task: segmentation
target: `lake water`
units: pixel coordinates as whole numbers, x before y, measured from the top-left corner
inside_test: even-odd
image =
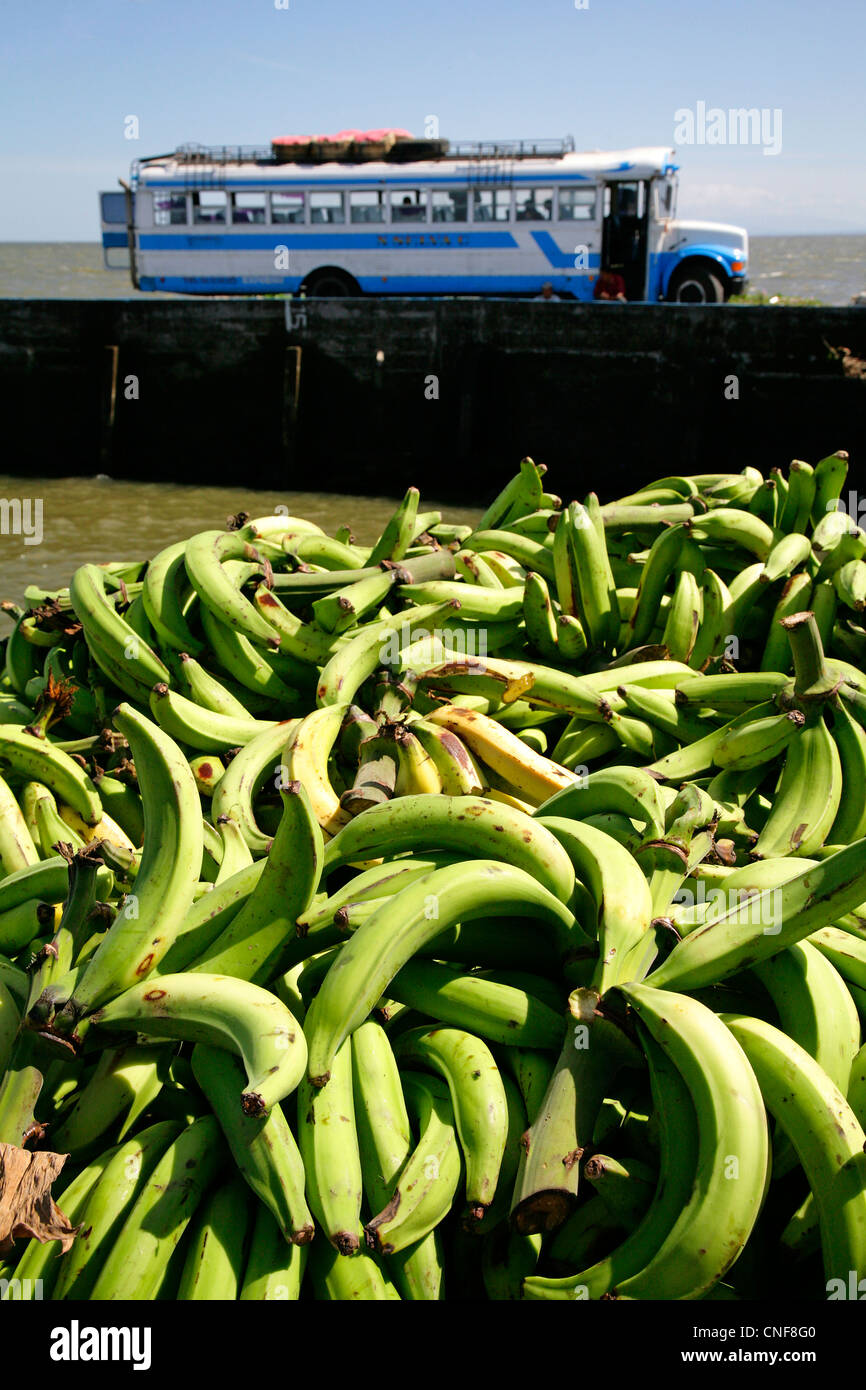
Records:
[[[67,585],[74,569],[84,562],[147,559],[170,543],[207,529],[224,529],[227,517],[245,511],[255,518],[288,507],[288,514],[306,517],[332,535],[341,524],[348,524],[359,543],[372,545],[395,508],[394,499],[329,494],[250,491],[243,488],[193,487],[168,484],[115,481],[106,478],[24,479],[0,475],[0,498],[41,501],[41,528],[34,524],[40,513],[32,511],[26,528],[33,537],[42,533],[40,543],[30,543],[22,536],[0,533],[0,598],[22,603],[24,587],[30,583],[49,590]],[[474,525],[482,514],[478,509],[441,506],[432,498],[421,497],[423,510],[441,509],[443,520]],[[7,621],[0,613],[0,630],[6,631]]]
[[[751,237],[750,287],[765,293],[816,299],[828,305],[848,305],[855,294],[866,291],[866,235],[843,235]],[[132,289],[127,272],[104,270],[100,245],[87,243],[6,243],[0,243],[0,297],[114,299],[140,296]],[[158,295],[163,298],[180,298],[174,295]]]

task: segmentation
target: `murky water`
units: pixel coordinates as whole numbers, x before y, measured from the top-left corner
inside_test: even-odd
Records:
[[[74,569],[84,561],[135,560],[148,558],[165,546],[202,530],[225,528],[227,516],[246,510],[252,518],[288,508],[288,514],[306,517],[331,534],[341,525],[348,524],[359,543],[372,544],[395,509],[394,499],[313,493],[246,491],[242,488],[208,488],[116,481],[104,478],[24,479],[0,475],[0,597],[20,603],[27,583],[50,589],[66,586]],[[433,498],[421,497],[423,510],[440,509],[444,521],[474,524],[480,518],[481,510],[440,505]],[[25,535],[8,534],[14,515],[1,505],[3,499],[31,500],[31,511],[23,510]],[[0,614],[3,632],[8,621]]]
[[[843,235],[750,237],[750,284],[766,294],[818,299],[828,305],[848,305],[855,294],[866,291],[866,235]],[[133,290],[127,272],[104,270],[100,245],[87,243],[0,243],[0,297],[112,299],[147,297]],[[148,297],[181,298],[168,293]]]

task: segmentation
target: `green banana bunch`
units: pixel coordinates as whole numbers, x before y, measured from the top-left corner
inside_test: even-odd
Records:
[[[0,678],[0,1139],[16,1148],[72,1154],[58,1189],[67,1235],[4,1252],[3,1279],[37,1278],[55,1299],[360,1300],[713,1299],[762,1295],[792,1255],[815,1298],[847,1296],[852,1274],[865,1278],[866,757],[866,535],[840,508],[849,459],[840,451],[813,464],[653,479],[620,499],[567,504],[545,490],[544,468],[525,458],[474,528],[443,522],[411,486],[371,546],[280,510],[176,541],[147,561],[79,565],[67,589],[27,588],[28,612],[11,603]]]

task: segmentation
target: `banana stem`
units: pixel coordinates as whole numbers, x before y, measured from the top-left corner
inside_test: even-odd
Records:
[[[823,700],[833,694],[839,682],[832,677],[826,666],[820,633],[812,611],[803,611],[779,620],[787,633],[793,656],[795,674],[794,689],[795,696],[802,700]]]
[[[69,971],[84,941],[89,924],[90,914],[96,902],[97,872],[105,863],[98,852],[99,845],[95,843],[73,854],[70,846],[59,847],[69,863],[69,888],[60,923],[53,939],[45,949],[45,954],[32,978],[27,1014],[32,1010],[48,986]]]

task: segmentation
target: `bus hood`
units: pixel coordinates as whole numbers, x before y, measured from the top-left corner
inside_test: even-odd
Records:
[[[711,245],[721,248],[730,248],[736,259],[748,260],[748,234],[746,229],[734,225],[694,220],[677,220],[668,224],[664,250],[675,251],[693,245]]]

